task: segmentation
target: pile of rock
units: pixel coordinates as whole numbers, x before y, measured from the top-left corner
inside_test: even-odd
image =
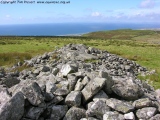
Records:
[[[145,120],[160,120],[160,105],[156,93],[152,87],[143,81],[137,79],[136,75],[141,72],[146,72],[147,70],[134,62],[120,57],[116,55],[80,44],[70,44],[59,49],[49,53],[45,53],[44,55],[35,57],[23,63],[28,66],[32,66],[32,68],[24,70],[21,72],[14,72],[10,73],[0,72],[0,79],[1,83],[0,90],[0,120],[71,120],[134,120],[138,119]]]

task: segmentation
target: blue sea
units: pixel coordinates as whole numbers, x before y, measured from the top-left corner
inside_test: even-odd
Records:
[[[160,28],[160,24],[148,23],[141,24],[131,23],[53,23],[51,24],[28,24],[10,25],[0,25],[0,36],[4,36],[8,35],[13,36],[59,36],[76,35],[80,35],[86,33],[98,31],[110,30],[123,29],[158,29]]]

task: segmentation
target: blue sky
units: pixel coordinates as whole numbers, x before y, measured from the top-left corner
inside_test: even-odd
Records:
[[[51,23],[60,23],[69,22],[73,23],[80,22],[96,22],[101,23],[106,22],[104,23],[115,22],[145,23],[143,22],[151,23],[160,23],[160,0],[62,0],[66,2],[69,1],[71,2],[67,4],[38,4],[37,2],[38,0],[26,0],[27,1],[35,1],[35,3],[33,4],[21,3],[22,4],[16,2],[19,1],[17,0],[3,0],[4,1],[17,1],[15,2],[17,3],[10,4],[2,4],[2,0],[0,2],[0,24],[18,24]],[[38,1],[51,1],[55,1],[53,0],[40,0]]]

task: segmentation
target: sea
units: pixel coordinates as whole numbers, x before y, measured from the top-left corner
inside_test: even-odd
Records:
[[[0,25],[0,36],[69,36],[80,35],[91,32],[102,31],[114,30],[121,29],[134,29],[132,30],[139,29],[147,29],[160,30],[160,22],[159,24],[155,23],[48,23],[46,24],[23,24],[5,25]]]

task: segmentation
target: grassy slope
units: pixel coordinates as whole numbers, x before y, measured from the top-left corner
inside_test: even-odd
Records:
[[[155,74],[151,76],[147,76],[146,78],[140,78],[143,79],[148,79],[152,80],[154,84],[153,84],[156,88],[160,88],[160,33],[158,32],[146,30],[117,30],[113,31],[109,31],[95,32],[83,35],[86,37],[88,37],[88,39],[84,38],[62,38],[60,37],[54,38],[38,37],[40,38],[34,37],[0,37],[0,66],[9,65],[13,64],[18,61],[28,58],[30,58],[35,55],[54,50],[56,46],[60,47],[66,44],[71,43],[80,43],[84,44],[105,50],[110,51],[108,52],[114,53],[129,59],[135,61],[143,66],[144,66],[151,70],[151,69],[155,69],[157,73],[157,75]]]

